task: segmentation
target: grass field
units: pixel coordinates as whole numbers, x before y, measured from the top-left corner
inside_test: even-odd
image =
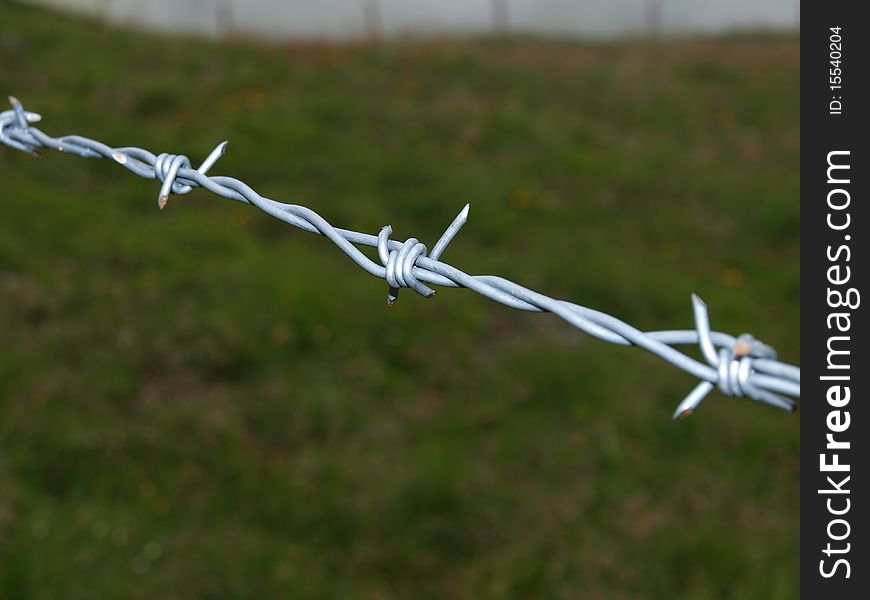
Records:
[[[446,290],[427,301],[406,290],[391,311],[385,306],[386,284],[363,273],[329,243],[200,190],[156,210],[158,182],[139,179],[114,164],[48,152],[39,160],[0,147],[0,598],[795,598],[799,589],[799,417],[715,393],[691,419],[672,423],[670,413],[694,384],[690,377],[638,349],[611,346],[578,333],[551,316],[513,312],[463,290]],[[119,31],[36,10],[0,4],[0,91],[16,94],[52,134],[81,133],[112,144],[187,154],[195,163],[225,137],[231,146],[214,172],[237,176],[272,198],[306,204],[337,225],[375,233],[388,222],[399,239],[415,236],[431,245],[465,202],[472,203],[470,221],[444,258],[469,272],[503,275],[541,291],[610,312],[645,330],[692,326],[690,292],[708,301],[714,327],[731,333],[752,332],[794,364],[799,358],[798,38],[750,37],[596,45],[527,39],[408,42],[371,46],[220,44]]]

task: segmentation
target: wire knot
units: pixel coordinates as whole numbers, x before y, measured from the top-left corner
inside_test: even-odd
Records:
[[[719,377],[718,386],[724,395],[735,397],[747,395],[748,387],[750,387],[749,377],[753,370],[752,365],[754,358],[775,358],[775,352],[769,347],[763,344],[748,334],[744,334],[738,337],[734,345],[730,348],[724,347],[719,349],[717,369]]]
[[[191,169],[191,163],[189,158],[183,155],[175,155],[167,153],[161,153],[157,157],[153,166],[155,176],[162,184],[158,199],[158,205],[161,210],[165,208],[171,192],[177,195],[189,194],[192,190],[193,186],[181,183],[176,179],[182,169]],[[208,171],[226,151],[227,142],[225,141],[216,146],[196,171],[204,176]]]
[[[413,270],[418,259],[422,257],[426,257],[427,247],[415,238],[409,238],[397,249],[390,249],[390,237],[393,231],[391,226],[387,225],[380,230],[377,240],[377,250],[380,259],[385,268],[385,278],[389,286],[387,302],[388,306],[392,306],[398,297],[399,288],[410,287],[426,298],[431,298],[436,292],[419,281]],[[445,250],[467,221],[470,205],[466,204],[444,232],[434,246],[429,259],[437,261]]]
[[[38,157],[38,148],[42,146],[33,136],[29,130],[29,124],[41,121],[40,114],[25,111],[20,101],[13,96],[8,97],[13,110],[0,112],[0,142],[13,148]]]
[[[174,193],[178,195],[186,194],[192,191],[192,186],[181,184],[176,181],[177,175],[181,168],[190,168],[191,164],[189,158],[183,155],[174,155],[166,153],[161,153],[157,158],[154,165],[155,174],[155,178],[162,182],[162,185],[158,201],[158,205],[161,210],[166,206],[170,193]]]
[[[759,341],[749,334],[743,334],[736,338],[730,347],[722,346],[717,350],[713,342],[706,305],[699,297],[692,294],[698,340],[703,356],[716,373],[715,383],[723,394],[733,397],[746,397],[770,404],[779,408],[792,407],[790,402],[766,390],[762,389],[753,383],[753,376],[756,372],[753,365],[756,359],[776,360],[776,353],[773,348]],[[713,388],[713,383],[705,380],[698,384],[676,409],[674,418],[689,416]]]
[[[405,241],[398,250],[389,250],[389,238],[392,233],[392,226],[386,225],[379,233],[377,246],[380,259],[385,268],[385,278],[389,286],[388,299],[388,305],[392,306],[398,297],[399,288],[408,287],[413,289],[423,296],[428,298],[434,296],[435,291],[419,281],[413,271],[417,259],[422,256],[426,256],[427,248],[415,238],[410,238]]]

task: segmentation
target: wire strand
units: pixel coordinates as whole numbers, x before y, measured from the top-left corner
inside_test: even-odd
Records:
[[[388,283],[387,301],[390,306],[397,300],[400,288],[407,287],[428,298],[436,293],[429,285],[469,289],[496,302],[518,310],[553,313],[574,327],[606,342],[641,347],[695,377],[700,381],[675,410],[674,418],[690,415],[715,386],[726,395],[746,397],[784,410],[795,411],[796,405],[792,399],[800,397],[800,368],[777,361],[775,350],[746,334],[736,337],[710,329],[706,306],[697,295],[692,295],[695,329],[644,332],[606,313],[539,293],[501,277],[486,275],[471,275],[439,259],[467,221],[470,207],[466,205],[448,227],[427,256],[427,246],[412,237],[402,242],[390,239],[392,228],[388,225],[375,235],[335,227],[308,207],[279,202],[262,196],[242,181],[228,176],[209,176],[208,172],[226,151],[227,141],[218,144],[196,170],[187,156],[164,153],[157,155],[138,147],[114,148],[93,139],[75,135],[52,137],[31,125],[42,120],[39,114],[25,111],[18,99],[11,97],[12,110],[0,112],[0,143],[35,156],[42,147],[89,158],[109,158],[142,178],[159,180],[158,207],[166,208],[171,195],[187,194],[198,186],[224,198],[249,204],[298,229],[326,237],[364,271]],[[699,345],[704,363],[676,349],[679,345]],[[356,246],[376,247],[380,264],[375,262]]]

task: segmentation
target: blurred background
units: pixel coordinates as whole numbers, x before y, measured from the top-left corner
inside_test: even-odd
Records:
[[[416,0],[149,0],[32,0],[33,3],[76,11],[114,24],[131,24],[159,30],[195,32],[216,36],[244,33],[277,38],[316,38],[352,39],[442,34],[476,34],[496,32],[531,33],[589,38],[616,38],[632,35],[719,33],[736,29],[791,31],[799,26],[799,0],[733,0],[727,3],[714,0],[443,0],[436,2]]]
[[[363,273],[329,243],[198,189],[156,210],[157,182],[139,179],[112,163],[46,152],[38,159],[1,148],[2,219],[0,226],[0,598],[280,597],[309,598],[795,598],[799,591],[799,417],[714,393],[689,420],[671,422],[673,408],[694,385],[692,378],[636,348],[615,347],[590,338],[550,316],[512,311],[463,290],[445,290],[429,301],[407,292],[388,312],[385,283]],[[502,275],[543,292],[612,313],[643,329],[691,328],[691,291],[708,301],[713,327],[731,333],[752,332],[794,364],[799,358],[799,40],[796,2],[450,2],[129,2],[100,2],[0,3],[0,87],[45,118],[40,126],[51,135],[81,133],[113,145],[187,154],[195,163],[223,138],[231,145],[214,172],[240,177],[266,196],[311,207],[338,226],[374,233],[389,222],[397,238],[418,237],[431,245],[466,201],[472,205],[469,223],[444,258],[471,273]]]

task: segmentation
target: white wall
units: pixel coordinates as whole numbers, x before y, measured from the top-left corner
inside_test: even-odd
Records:
[[[665,34],[714,33],[737,29],[796,30],[799,26],[799,0],[401,0],[29,0],[34,3],[60,6],[101,16],[112,22],[134,22],[147,27],[171,31],[194,31],[216,36],[229,27],[238,32],[282,38],[353,38],[365,36],[374,29],[387,36],[411,33],[426,34],[487,32],[493,30],[493,7],[501,1],[508,6],[508,20],[512,31],[597,38],[644,34],[658,28]]]

